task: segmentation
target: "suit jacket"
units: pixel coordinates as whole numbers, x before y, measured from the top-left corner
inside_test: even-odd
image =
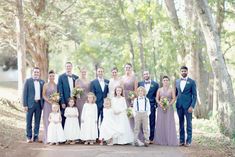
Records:
[[[60,96],[60,104],[66,104],[67,106],[68,100],[69,96],[70,98],[70,93],[73,91],[70,91],[69,83],[68,81],[68,77],[66,73],[62,74],[61,74],[58,79],[58,83],[57,86]],[[75,82],[77,78],[78,80],[78,76],[77,76],[73,74],[72,75],[73,83],[73,87],[75,87]]]
[[[156,104],[156,100],[155,97],[156,99],[156,94],[159,87],[159,84],[156,82],[152,80],[151,81],[150,88],[147,94],[146,95],[147,98],[149,99],[150,103],[151,106]],[[138,81],[138,87],[141,86],[145,87],[145,82],[144,81],[140,81],[139,83]]]
[[[32,108],[34,103],[35,103],[35,89],[34,82],[33,78],[28,78],[30,79],[26,79],[24,86],[23,93],[23,106],[25,107]],[[43,104],[44,104],[42,93],[43,89],[43,86],[45,82],[43,80],[39,79],[40,89],[40,103],[41,109],[43,108]]]
[[[90,87],[90,91],[94,93],[96,95],[97,101],[96,99],[96,103],[98,107],[98,108],[102,108],[103,106],[104,98],[106,98],[109,91],[108,87],[109,81],[110,80],[104,79],[105,85],[104,91],[103,92],[98,79],[96,79],[92,81]]]
[[[196,84],[195,81],[190,78],[188,78],[184,89],[185,90],[181,91],[180,86],[181,79],[177,79],[176,82],[176,94],[177,98],[176,105],[177,108],[183,107],[184,109],[188,109],[191,105],[194,108],[196,104],[197,98]]]

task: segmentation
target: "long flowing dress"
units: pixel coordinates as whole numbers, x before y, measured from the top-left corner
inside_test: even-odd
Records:
[[[130,91],[135,91],[135,84],[136,78],[134,75],[130,78],[124,76],[122,77],[122,81],[124,88],[124,96],[126,100],[127,104],[128,107],[133,106],[133,102],[128,98],[128,95]],[[134,118],[129,118],[130,124],[133,131],[134,129]]]
[[[177,136],[176,131],[175,121],[174,114],[174,110],[172,105],[168,107],[166,111],[165,111],[160,107],[158,108],[157,113],[157,118],[155,131],[154,142],[156,144],[173,146],[177,146],[178,144]],[[167,91],[160,90],[160,98],[163,97],[167,97],[169,102],[171,101],[172,97],[171,92]]]
[[[116,126],[118,127],[121,134],[119,135],[115,138],[113,138],[113,144],[128,144],[133,143],[134,137],[133,130],[131,128],[128,117],[127,116],[127,111],[126,113],[127,106],[126,101],[124,97],[113,97],[111,101],[112,103],[113,110],[115,115]]]
[[[77,107],[66,107],[64,115],[66,118],[64,130],[66,140],[76,140],[80,138],[80,128],[78,118],[79,114],[78,116],[78,111]]]
[[[115,116],[112,108],[104,108],[103,111],[104,117],[100,127],[100,137],[101,141],[103,138],[105,141],[110,139],[113,138],[117,137],[120,133],[119,128],[118,128],[115,120]]]
[[[113,98],[114,96],[114,91],[117,86],[121,86],[122,85],[121,80],[120,78],[119,80],[119,78],[115,80],[112,78],[111,77],[109,84],[109,91],[108,96],[109,98]]]
[[[66,141],[65,138],[64,132],[62,127],[61,120],[61,115],[58,111],[58,113],[50,113],[50,114],[51,121],[48,127],[48,133],[47,140],[49,143],[53,143],[62,142]]]
[[[81,134],[80,139],[85,141],[90,140],[95,140],[99,137],[98,136],[97,120],[98,116],[97,106],[94,102],[93,104],[85,103],[83,107],[81,119]]]
[[[87,82],[80,80],[82,79],[77,79],[75,83],[75,86],[79,86],[79,87],[84,89],[84,90],[83,94],[79,97],[81,98],[77,97],[76,101],[76,105],[79,113],[79,123],[81,126],[81,118],[83,106],[85,103],[87,99],[87,95],[89,91],[90,93],[90,81],[87,81]]]
[[[44,101],[43,114],[43,124],[44,128],[43,135],[43,140],[44,144],[47,144],[47,134],[49,122],[48,117],[49,119],[49,114],[51,113],[52,109],[52,105],[50,104],[46,101]],[[49,85],[46,90],[46,97],[49,98],[51,94],[55,93],[56,91],[57,93],[57,86],[56,83],[53,87]]]

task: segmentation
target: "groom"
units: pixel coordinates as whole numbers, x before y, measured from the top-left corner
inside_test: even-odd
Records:
[[[196,85],[195,81],[188,77],[188,69],[186,66],[182,66],[180,69],[181,73],[181,79],[176,80],[176,93],[177,99],[176,106],[179,119],[179,123],[180,141],[180,146],[191,146],[192,138],[192,113],[194,108],[196,104],[197,96]],[[184,119],[186,116],[187,126],[187,135],[186,144],[185,141],[185,136]]]
[[[62,125],[64,129],[65,120],[66,118],[65,119],[64,112],[67,105],[68,107],[68,99],[73,96],[72,93],[74,86],[75,88],[75,82],[77,78],[78,80],[78,76],[72,74],[72,70],[73,66],[71,62],[66,62],[65,66],[66,70],[66,72],[60,75],[58,79],[58,83],[57,87],[60,95],[61,115],[62,115]]]
[[[97,70],[97,79],[93,80],[91,83],[90,87],[90,91],[94,93],[97,99],[96,100],[97,107],[98,111],[98,122],[99,126],[101,121],[102,123],[103,117],[103,108],[104,98],[106,98],[109,91],[108,87],[109,81],[110,80],[104,79],[103,74],[104,76],[104,69],[101,67],[100,66]]]
[[[26,80],[24,85],[23,94],[23,103],[24,109],[26,113],[26,129],[27,143],[36,142],[38,142],[39,131],[41,115],[42,110],[43,106],[43,100],[42,93],[44,82],[44,81],[40,79],[40,70],[38,67],[34,67],[32,71],[32,77]],[[32,137],[32,121],[34,115],[34,134]],[[33,140],[32,138],[33,136]]]
[[[147,70],[143,72],[143,76],[144,80],[138,83],[138,87],[141,86],[143,86],[145,88],[146,92],[146,96],[149,100],[150,101],[151,113],[149,117],[150,132],[150,136],[149,139],[151,144],[154,138],[155,126],[155,116],[157,104],[156,103],[156,94],[159,87],[158,83],[150,79],[150,77],[149,70],[148,72]]]

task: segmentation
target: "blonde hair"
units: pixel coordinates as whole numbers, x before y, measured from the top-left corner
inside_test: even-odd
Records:
[[[109,103],[111,108],[111,105],[112,107],[111,100],[110,98],[105,98],[104,101],[104,107],[107,105],[105,105],[108,101]]]
[[[52,109],[53,107],[57,107],[58,111],[56,112],[60,112],[60,105],[57,103],[53,103],[52,105]]]
[[[137,95],[139,95],[139,92],[142,91],[144,92],[144,95],[146,95],[146,91],[144,87],[142,86],[141,86],[137,88]]]
[[[95,103],[96,101],[96,97],[94,93],[93,92],[89,92],[87,95],[87,101],[85,102],[89,103],[88,100],[88,96],[93,96],[93,102],[91,103]]]

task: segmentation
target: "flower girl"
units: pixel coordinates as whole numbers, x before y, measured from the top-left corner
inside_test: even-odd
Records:
[[[70,106],[66,107],[64,115],[66,118],[65,125],[64,129],[65,137],[67,141],[66,143],[69,144],[75,144],[75,140],[78,140],[80,135],[80,130],[78,118],[79,115],[77,107],[75,105],[75,100],[73,98],[69,98],[68,103],[68,105]]]
[[[66,141],[65,138],[64,133],[61,122],[62,121],[61,114],[59,108],[60,108],[58,104],[54,103],[53,105],[52,103],[52,111],[49,116],[49,121],[48,132],[47,141],[48,141],[50,145],[57,144],[55,145],[59,145],[59,142],[63,142]]]
[[[81,137],[80,135],[81,140],[85,141],[85,144],[94,144],[95,141],[98,137],[97,118],[98,120],[97,106],[95,102],[96,101],[96,97],[93,92],[89,92],[87,95],[87,103],[84,104],[82,112],[81,121]]]
[[[121,133],[117,138],[113,138],[113,144],[129,144],[133,143],[134,137],[132,129],[131,129],[129,120],[127,116],[127,106],[125,98],[123,96],[123,88],[119,86],[115,88],[114,97],[113,97],[111,102],[115,116],[115,118],[116,124],[119,129],[119,130]]]
[[[118,128],[114,119],[114,115],[113,110],[111,107],[111,100],[110,98],[106,98],[105,100],[104,98],[104,107],[103,111],[104,117],[100,127],[100,138],[101,142],[100,145],[103,145],[103,142],[106,141],[108,145],[113,145],[113,137],[117,137],[120,133]]]

